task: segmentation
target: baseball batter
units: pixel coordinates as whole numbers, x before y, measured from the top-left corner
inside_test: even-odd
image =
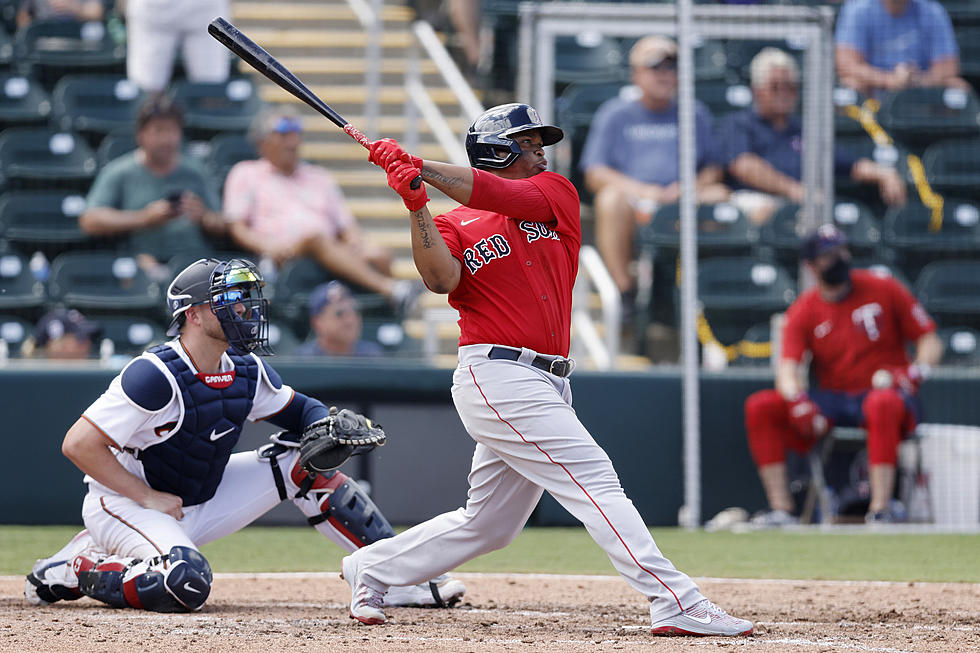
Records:
[[[319,532],[349,552],[395,533],[367,495],[353,480],[337,470],[314,474],[299,463],[300,432],[329,415],[325,405],[286,386],[276,371],[255,354],[267,351],[268,301],[262,295],[263,279],[250,261],[200,259],[179,273],[168,288],[168,304],[174,318],[167,334],[178,338],[150,349],[130,362],[68,432],[62,450],[84,473],[89,489],[81,511],[86,528],[57,553],[35,564],[25,583],[26,599],[36,605],[88,596],[111,605],[163,612],[199,610],[210,592],[213,573],[198,547],[242,528],[289,497]],[[465,589],[460,581],[444,576],[418,586],[398,588],[388,604],[445,605],[459,600]],[[264,419],[284,429],[257,451],[232,453],[246,421]]]
[[[535,110],[526,104],[508,104],[489,109],[469,128],[465,144],[473,169],[423,160],[405,153],[395,141],[383,140],[373,144],[369,160],[387,171],[389,185],[400,194],[409,210],[415,263],[426,285],[434,292],[449,294],[450,304],[460,312],[459,364],[453,375],[452,397],[466,430],[475,441],[466,507],[438,516],[395,537],[358,550],[343,560],[343,576],[352,588],[351,616],[366,624],[384,623],[383,596],[390,587],[415,583],[510,543],[520,532],[545,489],[583,523],[626,581],[650,600],[653,632],[698,635],[751,635],[753,623],[730,616],[702,596],[694,582],[664,558],[631,501],[625,496],[611,461],[578,420],[571,406],[569,340],[572,287],[576,276],[581,235],[578,195],[572,183],[548,170],[543,147],[558,142],[564,134],[558,127],[542,124]],[[423,179],[465,206],[433,219],[427,208],[425,183],[413,191],[411,181],[421,172]]]

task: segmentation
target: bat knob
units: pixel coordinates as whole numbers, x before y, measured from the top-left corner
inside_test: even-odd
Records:
[[[421,175],[414,177],[410,184],[410,188],[413,190],[417,190],[422,184],[422,179]]]

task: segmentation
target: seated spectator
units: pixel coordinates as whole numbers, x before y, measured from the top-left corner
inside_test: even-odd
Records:
[[[141,107],[137,116],[136,135],[137,149],[110,162],[99,172],[87,197],[87,208],[78,220],[82,230],[94,236],[128,236],[130,250],[141,257],[141,264],[152,269],[154,262],[168,260],[173,254],[206,253],[213,249],[207,236],[217,237],[225,233],[225,221],[219,211],[219,200],[211,179],[197,161],[181,153],[183,114],[181,108],[164,95],[153,95]]]
[[[127,77],[146,92],[163,91],[169,83],[178,49],[182,50],[183,66],[190,81],[219,83],[228,79],[230,71],[230,56],[226,48],[208,34],[207,26],[215,16],[230,16],[230,0],[127,0],[125,9],[127,38]]]
[[[630,294],[636,284],[629,267],[633,257],[633,237],[637,224],[646,224],[658,206],[678,202],[680,195],[678,160],[677,47],[672,40],[657,35],[641,38],[630,51],[631,78],[641,93],[637,99],[612,98],[602,105],[595,115],[579,164],[584,172],[586,187],[595,194],[596,242],[604,261],[621,292]],[[699,101],[696,106],[697,173],[696,188],[698,200],[711,203],[726,200],[729,191],[721,182],[723,174],[714,145],[711,114]]]
[[[40,318],[35,327],[32,338],[23,345],[23,356],[63,360],[79,360],[89,358],[101,329],[99,325],[86,319],[79,311],[57,308],[48,312]]]
[[[787,201],[803,204],[805,189],[802,183],[802,126],[800,118],[796,113],[799,95],[799,69],[793,57],[776,48],[765,48],[755,56],[750,64],[750,76],[754,102],[751,108],[731,114],[720,123],[718,134],[728,172],[738,185],[730,198],[756,224],[764,224]],[[839,149],[835,152],[835,174],[849,176],[856,181],[877,184],[882,200],[889,205],[903,205],[906,200],[906,185],[896,171],[865,158],[854,160]]]
[[[21,0],[16,16],[16,21],[18,28],[23,27],[35,20],[58,19],[63,19],[85,21],[100,21],[104,18],[105,10],[103,0]]]
[[[299,356],[344,356],[377,357],[383,354],[381,346],[376,343],[361,339],[362,329],[362,321],[359,307],[349,288],[339,281],[331,281],[316,287],[310,296],[309,303],[310,322],[312,331],[310,339],[299,347],[295,354]]]
[[[949,86],[968,88],[967,82],[960,78],[959,52],[949,16],[944,7],[936,0],[847,0],[842,7],[837,21],[835,54],[838,77],[842,83],[866,94],[898,90],[911,86]]]
[[[419,293],[418,284],[390,277],[391,253],[366,239],[346,204],[339,186],[326,169],[301,161],[302,122],[290,107],[270,107],[259,113],[253,124],[251,134],[261,158],[237,163],[229,173],[224,186],[225,213],[231,238],[242,248],[280,264],[289,259],[305,256],[317,261],[322,267],[349,282],[386,297],[397,308],[407,310]]]

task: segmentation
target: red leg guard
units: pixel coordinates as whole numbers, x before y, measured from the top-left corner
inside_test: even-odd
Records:
[[[749,447],[755,463],[758,467],[785,461],[785,449],[789,448],[805,454],[813,444],[813,441],[798,436],[792,426],[788,414],[788,404],[776,390],[769,389],[756,392],[749,396],[745,403],[745,423]]]
[[[897,459],[897,451],[904,427],[908,420],[907,411],[902,397],[895,389],[872,389],[864,399],[862,407],[867,433],[867,441],[868,461],[870,465],[886,464],[895,466]]]

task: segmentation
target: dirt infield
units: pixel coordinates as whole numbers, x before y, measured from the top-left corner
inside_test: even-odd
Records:
[[[165,615],[107,608],[89,599],[32,609],[23,599],[23,581],[9,576],[0,580],[0,651],[102,652],[127,651],[179,653],[205,651],[245,653],[282,651],[467,652],[531,651],[549,653],[588,651],[755,651],[800,652],[853,651],[945,653],[980,650],[980,584],[887,583],[698,579],[703,592],[731,612],[757,622],[754,638],[657,638],[649,634],[648,604],[619,579],[611,577],[461,574],[469,589],[464,603],[451,610],[419,609],[388,609],[389,622],[383,626],[364,627],[347,618],[348,587],[334,574],[224,575],[217,577],[210,600],[199,614]]]

